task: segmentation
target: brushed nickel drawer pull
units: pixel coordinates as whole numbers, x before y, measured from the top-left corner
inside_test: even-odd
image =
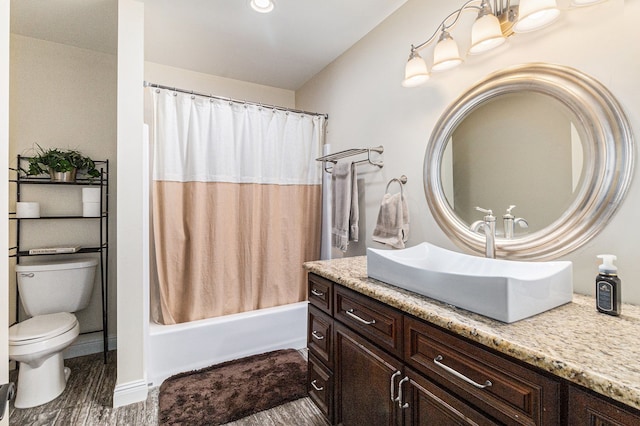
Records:
[[[433,361],[436,365],[442,368],[455,376],[477,388],[482,389],[492,386],[492,381],[486,380],[484,384],[480,384],[472,380],[450,367],[440,362],[444,358],[439,354]]]
[[[317,391],[323,391],[324,389],[324,387],[318,387],[316,384],[316,380],[314,380],[311,382],[311,386]]]
[[[403,403],[403,396],[402,387],[403,383],[409,381],[409,378],[406,376],[399,382],[398,387],[398,396],[397,400],[398,404],[398,408],[405,409],[409,407],[409,403]]]
[[[322,297],[326,294],[324,293],[319,291],[314,288],[311,291],[312,295],[319,297]]]
[[[375,319],[368,321],[364,319],[353,313],[354,312],[353,308],[345,311],[346,315],[366,325],[372,325],[376,323]]]
[[[397,400],[395,396],[395,377],[401,375],[401,371],[397,371],[391,376],[390,381],[390,394],[391,400],[392,402],[396,402]]]
[[[312,330],[312,335],[315,339],[319,340],[323,340],[324,338],[324,336],[320,334],[315,330],[313,332]]]

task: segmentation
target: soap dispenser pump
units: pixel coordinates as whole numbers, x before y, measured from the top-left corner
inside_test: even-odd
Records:
[[[617,267],[612,263],[618,258],[614,255],[598,255],[597,257],[603,260],[602,264],[599,267],[599,273],[596,279],[596,306],[598,311],[609,315],[620,316],[621,294],[621,281],[617,274]]]

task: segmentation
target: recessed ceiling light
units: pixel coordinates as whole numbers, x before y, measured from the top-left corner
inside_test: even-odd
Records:
[[[256,11],[262,13],[267,13],[271,12],[274,8],[274,4],[273,0],[251,0],[250,3],[251,7]]]

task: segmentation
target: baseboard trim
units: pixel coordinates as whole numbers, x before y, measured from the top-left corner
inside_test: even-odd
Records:
[[[78,357],[103,352],[103,341],[102,332],[83,335],[80,335],[73,344],[68,347],[64,352],[63,355],[65,359]],[[117,337],[113,336],[108,338],[107,344],[110,351],[117,349]]]
[[[117,385],[115,386],[113,397],[113,406],[114,408],[145,401],[147,399],[148,387],[146,380],[140,380]]]

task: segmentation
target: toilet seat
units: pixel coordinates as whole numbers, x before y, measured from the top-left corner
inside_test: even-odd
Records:
[[[73,329],[78,323],[77,318],[73,314],[65,312],[51,314],[39,315],[14,325],[9,328],[9,346],[18,346],[34,344],[57,337]]]

